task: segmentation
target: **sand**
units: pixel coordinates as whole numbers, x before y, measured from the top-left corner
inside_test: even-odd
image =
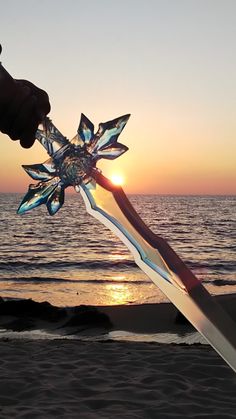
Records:
[[[99,307],[80,307],[68,309],[57,308],[45,303],[40,304],[29,300],[21,301],[2,301],[0,303],[0,419],[25,418],[31,419],[64,418],[99,419],[158,418],[236,418],[236,375],[230,368],[209,345],[183,345],[108,340],[110,336],[121,331],[140,333],[174,333],[182,338],[193,330],[192,326],[178,318],[178,312],[171,303],[135,306]],[[217,298],[234,320],[236,317],[236,294]],[[39,329],[43,329],[43,333],[38,336]],[[54,339],[60,333],[61,339]],[[48,339],[39,340],[39,336],[43,337]]]
[[[84,419],[91,418],[187,418],[236,418],[236,375],[208,345],[160,345],[156,343],[118,342],[110,341],[104,342],[90,342],[62,340],[44,341],[0,340],[0,418],[80,418]]]

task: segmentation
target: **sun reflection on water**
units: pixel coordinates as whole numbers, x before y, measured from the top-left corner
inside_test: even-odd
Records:
[[[121,281],[125,281],[125,276],[123,275],[112,275],[111,278],[113,281],[117,281],[117,282]]]
[[[110,260],[115,261],[119,261],[126,260],[127,258],[127,254],[121,254],[117,253],[113,254],[115,253],[111,254],[113,253],[109,254],[109,256],[108,256]]]
[[[106,287],[106,291],[107,301],[109,305],[112,304],[126,304],[130,301],[131,297],[131,293],[129,289],[127,284],[121,283],[115,283],[111,284],[107,284]]]

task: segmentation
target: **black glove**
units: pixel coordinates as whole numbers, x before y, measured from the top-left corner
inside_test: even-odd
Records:
[[[8,135],[13,140],[20,140],[21,145],[25,148],[28,148],[32,146],[35,140],[35,133],[39,125],[50,111],[50,105],[48,96],[45,91],[40,89],[30,82],[26,80],[14,80],[0,64],[0,131]],[[2,49],[0,44],[0,54]]]

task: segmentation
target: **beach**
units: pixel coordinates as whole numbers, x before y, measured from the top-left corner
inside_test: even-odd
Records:
[[[45,217],[43,208],[22,217],[16,217],[15,213],[20,197],[16,194],[0,194],[1,240],[0,281],[0,382],[0,419],[17,418],[38,419],[51,418],[111,419],[142,418],[236,418],[236,375],[230,368],[148,278],[138,269],[128,251],[109,231],[100,229],[97,223],[89,218],[77,196],[69,196],[59,215],[52,218]],[[235,197],[132,196],[132,201],[138,211],[154,231],[166,238],[217,301],[236,322],[235,243],[233,225],[235,217]]]
[[[96,418],[184,418],[235,418],[236,410],[236,377],[234,373],[209,346],[163,345],[152,343],[101,341],[103,342],[86,342],[65,340],[43,341],[20,341],[9,340],[0,342],[0,387],[0,418],[81,418],[85,419]]]
[[[207,343],[193,343],[199,341],[199,336],[188,322],[179,317],[177,310],[169,303],[134,306],[80,307],[64,309],[54,307],[47,303],[35,303],[30,300],[18,301],[0,301],[0,418],[84,418],[184,418],[236,418],[236,376],[233,371]],[[236,308],[236,295],[227,295],[215,298],[235,320]],[[166,343],[171,335],[171,344],[162,344],[157,341],[161,335]]]

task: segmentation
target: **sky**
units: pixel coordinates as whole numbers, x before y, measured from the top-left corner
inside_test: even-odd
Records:
[[[25,0],[0,0],[0,39],[3,49],[1,57],[3,66],[16,78],[28,79],[48,92],[52,108],[50,117],[63,134],[70,139],[75,135],[82,111],[96,126],[101,122],[107,121],[130,112],[131,117],[118,140],[129,147],[129,151],[114,161],[104,161],[98,164],[106,177],[121,174],[125,180],[124,190],[128,193],[183,194],[236,194],[236,0]],[[22,149],[19,144],[11,141],[6,135],[0,134],[0,192],[24,192],[32,181],[21,168],[22,164],[41,163],[47,159],[46,151],[37,143],[29,150]]]

